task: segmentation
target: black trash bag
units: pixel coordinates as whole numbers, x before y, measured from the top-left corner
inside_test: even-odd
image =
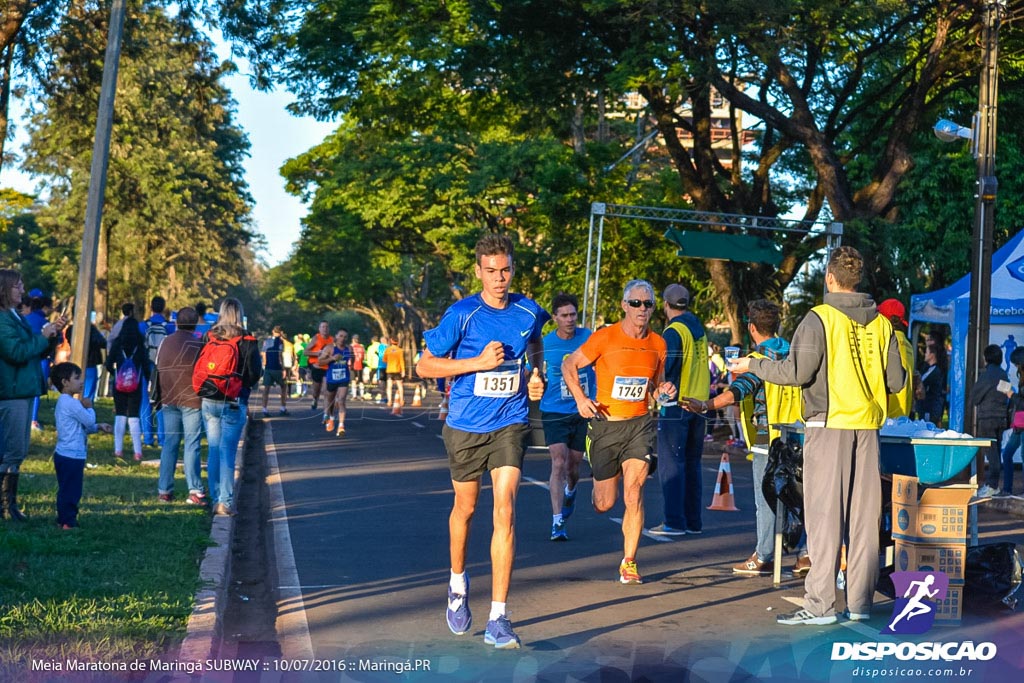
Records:
[[[1022,569],[1021,558],[1014,543],[1002,542],[968,548],[965,563],[964,608],[972,610],[983,610],[997,608],[1015,609],[1020,596],[1015,594],[1022,581]]]
[[[776,438],[770,445],[767,464],[762,486],[762,494],[773,510],[780,498],[785,506],[793,510],[800,510],[803,506],[802,471],[802,446],[797,443],[788,443]]]
[[[785,508],[785,515],[783,520],[782,539],[782,544],[784,552],[791,552],[797,548],[804,531],[804,527],[802,514],[802,510],[794,510],[786,506]]]
[[[891,599],[895,599],[895,587],[891,575],[895,570],[894,565],[890,565],[881,568],[878,580],[876,584],[876,591]]]
[[[783,547],[787,552],[796,549],[804,531],[802,484],[802,450],[798,444],[788,444],[781,439],[775,439],[770,446],[768,460],[762,485],[762,494],[772,510],[777,510],[777,505],[780,499],[785,507],[782,528]]]
[[[880,482],[882,501],[882,512],[880,517],[879,536],[879,548],[883,549],[889,546],[893,545],[892,530],[892,482],[888,479],[881,479]]]
[[[762,494],[771,509],[775,511],[778,500],[778,496],[775,486],[775,473],[780,466],[782,458],[781,451],[785,449],[785,445],[782,439],[775,439],[770,443],[767,462],[765,472],[762,481]]]

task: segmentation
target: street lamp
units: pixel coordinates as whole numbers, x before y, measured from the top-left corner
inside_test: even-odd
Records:
[[[998,186],[995,175],[996,119],[998,84],[998,33],[1001,19],[1006,8],[1006,0],[987,0],[984,4],[981,40],[982,52],[982,66],[979,78],[979,103],[973,127],[969,129],[947,120],[940,119],[934,128],[935,135],[946,142],[964,139],[972,140],[977,172],[975,216],[972,240],[969,316],[965,354],[964,402],[962,431],[976,433],[973,408],[970,399],[971,391],[979,373],[979,360],[982,349],[990,342],[991,265],[995,202]]]
[[[936,136],[944,142],[954,142],[961,139],[969,140],[973,138],[973,131],[969,128],[961,126],[954,122],[947,119],[939,119],[933,129]]]

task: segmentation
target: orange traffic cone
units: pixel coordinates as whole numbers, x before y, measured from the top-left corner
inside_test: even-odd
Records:
[[[416,384],[413,400],[411,404],[412,407],[422,407],[422,402],[421,387]]]
[[[391,413],[391,415],[396,416],[402,416],[402,406],[400,397],[396,395]]]
[[[734,502],[734,493],[728,453],[723,453],[721,461],[712,504],[706,508],[710,510],[727,511],[739,511]]]

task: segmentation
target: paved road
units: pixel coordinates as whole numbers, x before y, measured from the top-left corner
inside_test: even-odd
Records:
[[[705,534],[668,541],[645,536],[637,558],[645,584],[624,587],[616,580],[621,551],[620,508],[601,516],[582,504],[569,524],[570,543],[551,543],[547,451],[530,449],[518,500],[516,565],[509,602],[510,616],[525,646],[519,651],[497,651],[483,644],[482,635],[489,605],[490,488],[484,488],[473,529],[468,561],[474,622],[470,635],[451,636],[442,617],[448,573],[447,520],[452,498],[439,421],[425,410],[408,408],[400,419],[383,408],[359,402],[347,419],[348,435],[340,439],[323,431],[317,414],[293,402],[291,416],[267,420],[282,484],[295,572],[286,565],[279,579],[281,622],[290,629],[308,625],[309,641],[292,637],[282,645],[285,655],[312,656],[346,669],[284,680],[605,681],[728,681],[853,680],[856,663],[830,661],[833,641],[886,640],[879,636],[892,602],[877,603],[872,621],[827,627],[779,627],[773,622],[778,611],[790,611],[802,594],[801,580],[785,576],[781,589],[772,589],[770,579],[734,577],[729,568],[752,552],[754,529],[750,464],[742,457],[731,458],[740,512],[704,512]],[[929,638],[945,640],[995,640],[1001,647],[998,658],[962,680],[1007,680],[1002,669],[1023,670],[1024,613],[968,617],[959,629],[933,630]],[[1024,541],[1020,522],[997,514],[983,517],[983,539]],[[705,504],[710,501],[721,451],[713,447],[704,451]],[[661,495],[655,480],[649,480],[645,496],[649,526],[660,521]],[[418,660],[431,668],[402,676],[366,668],[415,665]],[[588,501],[591,483],[583,480],[580,501]],[[276,549],[288,566],[286,549]]]

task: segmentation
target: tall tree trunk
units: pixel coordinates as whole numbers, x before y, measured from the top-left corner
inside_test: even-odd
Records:
[[[0,83],[0,169],[3,169],[5,146],[9,123],[8,112],[10,96],[11,76],[11,67],[13,59],[14,49],[14,44],[9,44],[4,48],[2,57],[3,61],[2,70],[2,83]]]
[[[10,89],[11,67],[16,43],[27,14],[34,8],[35,0],[7,0],[0,22],[0,47],[3,51],[3,80],[0,86],[0,168],[3,168],[3,155],[7,133],[9,119],[8,112]]]
[[[606,101],[604,92],[602,91],[597,93],[597,141],[602,144],[608,142],[610,135],[609,127],[606,116]]]
[[[582,101],[577,101],[574,111],[571,126],[571,130],[574,152],[579,155],[583,155],[585,151],[584,110]]]
[[[97,251],[96,274],[94,300],[94,310],[102,314],[105,321],[112,322],[117,319],[117,315],[112,316],[108,308],[108,254],[109,228],[101,226],[100,237]]]

